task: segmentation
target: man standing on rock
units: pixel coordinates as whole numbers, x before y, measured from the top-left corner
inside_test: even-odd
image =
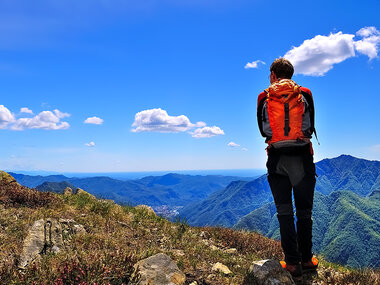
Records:
[[[277,209],[277,217],[280,225],[281,243],[285,256],[285,261],[281,262],[282,266],[295,277],[300,277],[303,271],[315,271],[318,265],[318,260],[312,255],[312,212],[315,181],[315,165],[313,161],[313,149],[310,139],[315,132],[314,123],[314,107],[313,98],[310,90],[295,83],[292,79],[294,71],[293,65],[287,60],[283,58],[277,58],[270,67],[270,86],[259,95],[258,100],[257,119],[261,135],[266,138],[268,159],[267,163],[268,179]],[[297,220],[297,227],[295,227],[294,221],[292,197],[292,189],[294,197]]]

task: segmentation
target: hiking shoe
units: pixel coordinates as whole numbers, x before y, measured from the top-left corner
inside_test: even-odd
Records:
[[[291,277],[296,277],[294,278],[301,277],[302,275],[302,267],[300,263],[299,263],[296,265],[292,265],[288,264],[284,261],[280,261],[281,266],[293,276]]]
[[[311,260],[310,260],[306,262],[302,262],[302,270],[306,272],[309,272],[316,271],[316,270],[318,267],[319,262],[317,258],[313,257],[312,256]]]

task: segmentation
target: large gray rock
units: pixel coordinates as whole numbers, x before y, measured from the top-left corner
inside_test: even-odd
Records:
[[[35,221],[31,228],[30,228],[26,237],[23,243],[23,248],[19,263],[18,265],[20,269],[24,269],[31,263],[40,259],[42,254],[51,253],[56,253],[65,248],[65,242],[67,243],[73,234],[86,232],[83,226],[78,224],[74,220],[66,219],[60,219],[60,220],[48,218],[47,220],[42,219]]]
[[[186,279],[185,274],[181,272],[175,262],[168,256],[162,253],[160,253],[145,259],[141,260],[134,265],[135,271],[133,277],[134,281],[130,282],[129,285],[180,285],[185,283]]]
[[[283,269],[279,261],[273,260],[263,260],[254,262],[250,267],[250,273],[254,276],[255,280],[258,285],[288,285],[295,284],[289,272]]]
[[[44,249],[45,243],[45,221],[42,219],[36,221],[30,229],[24,241],[23,250],[20,258],[19,265],[20,268],[25,268],[30,262],[34,261],[39,258]]]

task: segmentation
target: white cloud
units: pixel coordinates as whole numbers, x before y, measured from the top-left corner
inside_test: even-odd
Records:
[[[85,143],[85,146],[90,147],[94,147],[95,145],[96,144],[92,141],[88,143]]]
[[[33,111],[26,107],[24,107],[20,109],[20,113],[24,113],[31,114],[33,115]]]
[[[70,115],[69,113],[65,113],[60,111],[57,109],[55,109],[54,112],[57,118],[58,117],[60,119],[67,117],[71,116]]]
[[[201,121],[199,122],[198,122],[193,126],[198,128],[202,127],[205,127],[207,124],[205,122]]]
[[[171,116],[164,110],[158,108],[156,109],[152,109],[146,110],[139,112],[135,115],[135,119],[132,125],[132,132],[184,132],[194,127],[198,127],[205,126],[205,122],[199,122],[196,124],[192,124],[189,119],[185,115],[175,116]]]
[[[207,138],[219,135],[224,135],[224,131],[218,127],[215,126],[211,127],[207,127],[206,125],[206,127],[195,129],[194,132],[191,132],[192,137],[197,138]]]
[[[98,117],[94,116],[92,117],[87,118],[84,122],[86,124],[92,124],[101,125],[104,121],[104,120]]]
[[[246,69],[257,68],[258,68],[259,63],[265,65],[265,62],[264,62],[260,60],[255,60],[257,61],[249,62],[247,63],[244,68]]]
[[[65,129],[69,128],[69,124],[66,122],[61,122],[62,118],[70,116],[71,115],[67,113],[63,113],[56,109],[54,113],[50,111],[42,111],[37,115],[31,118],[21,118],[17,119],[11,127],[12,130],[37,129],[54,130]]]
[[[356,34],[359,36],[364,37],[368,37],[374,35],[379,35],[379,31],[375,28],[377,27],[370,26],[372,27],[365,27],[360,29]]]
[[[204,138],[224,134],[223,130],[216,126],[212,127],[207,127],[207,123],[200,121],[194,124],[190,121],[188,117],[184,115],[176,116],[172,116],[168,115],[167,111],[160,109],[162,108],[157,108],[153,109],[146,110],[139,112],[135,115],[135,119],[132,125],[132,132],[163,132],[170,133],[187,132],[195,138]],[[197,128],[193,131],[190,131],[195,128]]]
[[[4,105],[0,105],[0,129],[6,129],[11,122],[12,124],[15,120],[15,116],[11,113],[9,109],[7,109]]]
[[[377,57],[379,48],[380,38],[380,32],[374,27],[366,27],[359,30],[356,34],[363,38],[360,40],[354,41],[355,34],[345,34],[341,32],[336,33],[332,33],[328,36],[318,35],[311,39],[305,40],[299,47],[294,47],[285,54],[284,57],[291,61],[295,68],[295,73],[314,76],[321,76],[333,68],[333,65],[342,62],[347,59],[355,56],[355,51],[368,56],[370,60]]]
[[[363,39],[355,42],[355,47],[358,52],[368,56],[370,60],[377,57],[379,49],[380,37],[380,32],[374,27],[367,27],[360,29],[356,34],[359,36],[363,37]]]
[[[234,148],[239,148],[240,146],[242,151],[247,151],[248,149],[244,147],[241,147],[242,146],[236,143],[231,141],[231,142],[227,144],[229,147]]]
[[[305,75],[322,76],[333,67],[333,64],[340,63],[346,59],[354,56],[355,52],[353,39],[354,35],[348,34],[344,34],[341,32],[327,36],[318,35],[311,39],[305,41],[298,47],[294,47],[284,55],[295,67],[295,73],[299,73]]]
[[[236,142],[231,142],[227,144],[229,147],[240,147],[240,145],[235,143]]]

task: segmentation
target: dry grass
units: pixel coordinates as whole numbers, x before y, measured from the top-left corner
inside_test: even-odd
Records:
[[[160,252],[166,253],[173,258],[179,267],[187,275],[187,285],[196,280],[198,284],[209,285],[234,284],[254,284],[248,273],[249,266],[253,261],[267,258],[283,259],[282,251],[279,242],[268,239],[258,234],[213,227],[198,228],[188,226],[185,221],[170,222],[146,210],[120,206],[108,201],[97,200],[85,193],[71,196],[37,192],[15,184],[0,182],[0,193],[0,284],[128,284],[135,262]],[[22,248],[22,243],[29,228],[35,220],[47,217],[73,219],[85,227],[87,233],[74,235],[68,240],[66,249],[56,254],[45,255],[42,259],[21,272],[16,267]],[[326,263],[320,274],[309,279],[307,284],[379,284],[379,271],[349,271],[344,268],[332,268]],[[228,276],[210,270],[215,262],[220,262],[229,267],[233,274]],[[235,247],[236,253],[226,251]]]
[[[210,227],[204,228],[211,234],[213,238],[223,243],[226,247],[235,248],[242,254],[253,253],[262,259],[274,259],[281,260],[284,258],[280,243],[279,241],[272,240],[261,235],[257,233],[238,231],[226,228]]]

